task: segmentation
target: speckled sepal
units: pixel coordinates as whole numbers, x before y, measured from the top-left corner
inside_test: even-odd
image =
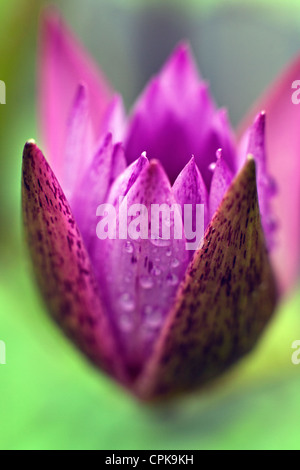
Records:
[[[220,373],[250,350],[255,344],[273,312],[277,298],[277,291],[262,231],[257,196],[255,166],[253,158],[249,157],[225,195],[206,232],[203,246],[195,255],[187,271],[185,278],[180,287],[175,304],[172,308],[152,356],[135,386],[136,394],[145,399],[160,398],[195,388]]]
[[[24,227],[37,280],[48,308],[56,321],[63,330],[86,355],[95,364],[122,381],[126,381],[120,362],[120,358],[99,295],[88,255],[64,194],[56,178],[41,152],[33,142],[28,142],[25,146],[23,156],[23,167],[22,192]]]

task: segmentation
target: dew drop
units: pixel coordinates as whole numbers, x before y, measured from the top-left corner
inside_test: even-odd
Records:
[[[165,252],[167,253],[165,253],[167,257],[170,257],[172,254],[172,249],[170,248]]]
[[[150,289],[152,288],[154,283],[152,278],[148,276],[141,276],[139,280],[141,287],[145,289]]]
[[[180,264],[179,260],[175,258],[171,261],[171,267],[173,268],[177,268]]]
[[[127,293],[125,293],[120,296],[119,301],[121,308],[126,312],[130,312],[134,310],[135,306],[135,302],[133,296]]]
[[[119,325],[121,329],[125,332],[128,332],[132,330],[133,326],[133,324],[131,316],[126,313],[124,314],[122,314],[119,319]]]
[[[148,326],[152,327],[157,327],[161,324],[162,318],[162,313],[161,309],[158,306],[146,305],[144,309],[145,320]]]
[[[170,245],[171,241],[170,239],[163,239],[158,237],[156,238],[150,238],[150,242],[155,246],[160,247],[165,247]]]
[[[211,163],[208,167],[209,170],[213,172],[215,170],[216,166],[216,162],[212,162],[214,163]]]
[[[153,275],[156,276],[160,276],[161,272],[161,269],[159,267],[155,266],[154,266],[152,270]]]
[[[124,251],[130,254],[133,253],[134,249],[132,242],[128,241],[126,241],[124,245]]]
[[[179,281],[178,276],[177,276],[174,274],[173,273],[169,273],[167,277],[167,284],[172,285],[170,286],[174,286],[177,285]]]

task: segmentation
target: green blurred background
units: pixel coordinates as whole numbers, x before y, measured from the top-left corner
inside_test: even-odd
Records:
[[[235,449],[300,448],[300,366],[291,365],[292,342],[300,337],[300,294],[297,290],[283,301],[256,350],[223,377],[202,391],[165,406],[149,407],[138,403],[111,381],[92,368],[64,337],[48,317],[31,276],[30,265],[22,238],[20,203],[20,176],[22,147],[28,138],[38,138],[37,126],[35,73],[38,19],[40,10],[47,2],[36,0],[0,0],[0,79],[5,81],[7,88],[7,105],[0,105],[0,339],[6,343],[6,365],[0,365],[0,449]],[[232,122],[236,124],[254,100],[282,68],[300,49],[300,5],[298,1],[209,1],[185,0],[184,7],[180,1],[114,0],[67,0],[54,2],[63,12],[65,18],[97,60],[115,88],[123,94],[128,108],[152,73],[156,71],[179,40],[186,37],[191,43],[203,76],[210,81],[212,90],[219,105],[228,107]]]

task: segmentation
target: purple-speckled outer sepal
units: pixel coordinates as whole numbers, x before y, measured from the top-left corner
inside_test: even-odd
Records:
[[[93,363],[122,382],[126,381],[124,369],[108,320],[107,313],[99,296],[99,291],[85,246],[64,194],[56,178],[41,152],[33,142],[28,142],[25,146],[23,156],[23,177],[22,192],[24,227],[36,277],[46,303],[53,317],[65,332]]]

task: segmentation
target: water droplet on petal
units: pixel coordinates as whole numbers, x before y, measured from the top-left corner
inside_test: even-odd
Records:
[[[172,254],[172,249],[170,248],[165,252],[167,253],[165,253],[167,257],[170,257]]]
[[[150,289],[152,288],[154,283],[152,278],[148,276],[141,276],[139,280],[141,287],[145,289]]]
[[[134,249],[132,242],[128,241],[126,241],[124,245],[124,251],[130,254],[133,253]]]
[[[153,328],[157,327],[161,324],[162,318],[162,312],[160,308],[158,306],[146,305],[144,309],[145,320],[148,326],[152,327]]]
[[[135,306],[135,302],[133,296],[127,293],[125,293],[121,295],[119,299],[119,303],[123,311],[130,312],[134,310]]]
[[[159,276],[161,273],[161,269],[159,267],[155,266],[154,266],[152,270],[153,275],[155,276]]]
[[[121,329],[125,332],[128,332],[132,330],[133,326],[133,322],[131,317],[128,313],[124,313],[120,316],[119,321],[119,325]]]
[[[171,261],[171,267],[173,268],[177,268],[180,264],[179,260],[175,258]]]
[[[170,245],[171,241],[170,239],[163,239],[158,237],[154,239],[150,238],[150,242],[155,246],[161,247],[165,247]]]
[[[169,273],[167,277],[167,283],[172,286],[174,286],[178,284],[179,282],[178,276],[174,275],[176,274],[170,273]]]

